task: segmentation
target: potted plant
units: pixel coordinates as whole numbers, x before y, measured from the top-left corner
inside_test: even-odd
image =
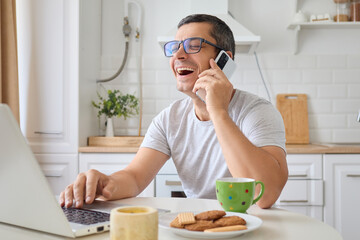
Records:
[[[101,115],[105,115],[106,119],[106,137],[113,137],[114,135],[112,120],[112,117],[122,117],[126,120],[129,116],[130,117],[136,116],[139,112],[139,99],[133,95],[129,94],[124,95],[118,90],[108,90],[106,98],[102,97],[98,92],[97,94],[99,98],[99,102],[92,101],[93,106],[98,109],[98,114],[96,115],[100,118]]]

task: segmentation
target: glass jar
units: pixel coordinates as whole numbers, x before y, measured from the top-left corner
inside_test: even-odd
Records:
[[[350,21],[360,21],[360,0],[351,0],[350,7]]]
[[[336,4],[336,13],[334,17],[334,21],[337,22],[345,22],[349,21],[350,17],[350,11],[349,4],[348,0],[347,1],[343,0],[334,0],[334,1]]]

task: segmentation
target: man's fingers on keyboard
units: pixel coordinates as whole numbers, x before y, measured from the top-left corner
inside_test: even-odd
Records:
[[[59,199],[59,203],[62,208],[65,204],[65,194],[63,190],[60,194]]]
[[[85,197],[85,202],[88,204],[92,203],[94,200],[96,196],[97,189],[99,184],[99,180],[101,173],[95,170],[89,170],[87,173],[86,185],[85,190],[86,188]]]
[[[84,198],[84,194],[86,180],[86,176],[84,173],[80,173],[77,178],[74,184],[74,189],[73,191],[74,193],[75,207],[80,208],[83,206]]]
[[[67,186],[64,192],[65,192],[64,197],[65,203],[65,207],[67,208],[72,206],[73,202],[73,184],[71,184]]]

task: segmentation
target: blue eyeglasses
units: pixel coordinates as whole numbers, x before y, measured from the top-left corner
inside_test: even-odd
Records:
[[[196,37],[192,37],[194,38],[188,38],[184,40],[180,41],[176,41],[176,40],[165,43],[164,48],[164,53],[166,57],[172,57],[179,49],[182,42],[183,46],[185,53],[189,54],[193,54],[198,53],[201,49],[203,41],[204,42],[221,50],[223,50],[224,49],[202,38]]]

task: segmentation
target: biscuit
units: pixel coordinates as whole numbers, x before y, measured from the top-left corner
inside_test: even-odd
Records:
[[[177,217],[179,222],[181,225],[192,224],[196,222],[195,219],[194,214],[190,212],[186,212],[182,213],[179,213]]]
[[[227,226],[240,225],[246,225],[246,221],[242,218],[238,216],[226,216],[224,217],[223,217],[214,221],[216,223],[223,227]]]
[[[177,216],[170,224],[170,227],[179,228],[184,228],[184,225],[181,225]]]
[[[185,225],[185,229],[192,231],[205,231],[203,230],[219,227],[219,225],[210,220],[198,220],[200,221],[196,221],[196,223],[187,225]]]
[[[226,213],[225,211],[217,210],[211,210],[213,211],[209,211],[198,213],[200,214],[195,215],[195,219],[198,220],[215,220],[220,218],[226,215]]]
[[[233,231],[246,230],[247,228],[246,226],[242,225],[234,225],[232,226],[220,227],[209,229],[204,230],[204,232],[224,232]]]

